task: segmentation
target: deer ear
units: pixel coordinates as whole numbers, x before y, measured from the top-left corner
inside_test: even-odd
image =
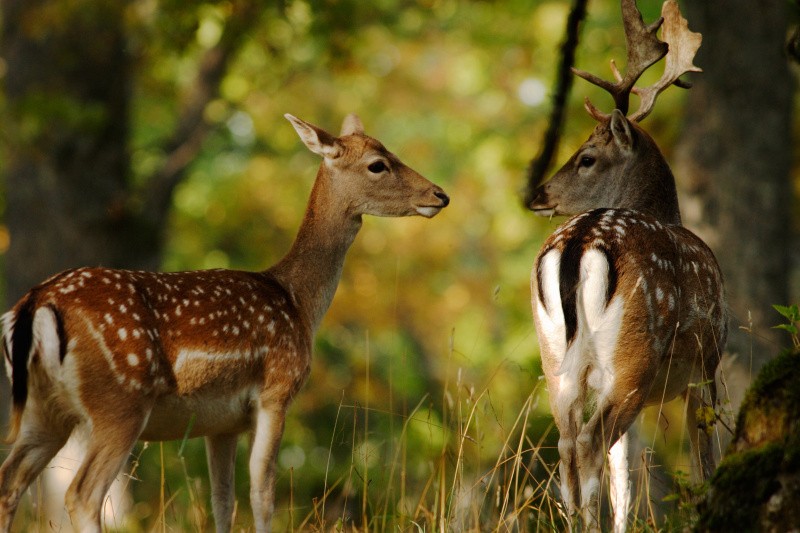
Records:
[[[342,147],[337,138],[320,128],[287,113],[284,117],[289,120],[301,139],[308,149],[317,154],[329,159],[334,159],[340,156],[342,151]]]
[[[610,128],[614,140],[618,147],[625,152],[629,152],[633,150],[634,140],[632,129],[627,119],[619,109],[614,109],[611,115],[610,122]]]
[[[361,121],[357,115],[351,113],[347,115],[343,121],[340,136],[350,135],[355,134],[364,134],[364,127]]]

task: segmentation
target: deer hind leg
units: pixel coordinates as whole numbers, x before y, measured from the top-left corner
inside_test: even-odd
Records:
[[[560,459],[559,470],[561,485],[560,484],[561,495],[565,505],[567,514],[570,517],[574,515],[579,507],[580,499],[580,488],[576,458],[575,438],[578,432],[574,429],[565,429],[561,430],[558,445]]]
[[[559,466],[560,486],[561,497],[564,503],[568,517],[572,517],[580,507],[580,487],[576,457],[576,439],[578,435],[578,424],[582,416],[579,388],[567,374],[557,376],[548,376],[548,388],[550,392],[550,403],[555,423],[559,431],[558,447],[560,460]]]
[[[224,434],[205,437],[205,441],[211,486],[211,499],[216,531],[222,533],[230,531],[234,504],[234,477],[237,440],[238,434]]]
[[[250,491],[251,504],[257,533],[265,533],[269,531],[274,507],[276,458],[284,428],[286,406],[273,404],[265,406],[261,405],[256,414],[255,429],[249,463],[250,479],[251,486]]]
[[[0,469],[0,531],[10,531],[16,509],[24,492],[66,442],[71,428],[55,427],[49,426],[40,414],[34,398],[29,398],[27,407],[22,419],[21,429],[11,452]]]
[[[591,531],[599,531],[601,479],[606,455],[633,423],[643,404],[644,397],[637,389],[623,397],[613,393],[608,397],[598,398],[598,407],[583,427],[577,439],[577,457],[581,491],[581,507],[586,528]],[[621,509],[629,497],[618,493],[616,502],[618,507],[615,511],[615,531],[619,523],[624,531],[624,519],[628,509]],[[612,475],[624,476],[625,480],[618,479],[614,483],[617,489],[627,488],[627,472],[612,471]],[[612,464],[612,469],[623,466],[619,460],[616,465]],[[614,449],[615,454],[621,453],[623,449]]]
[[[73,527],[76,531],[87,532],[101,532],[101,512],[106,494],[115,478],[123,467],[144,426],[145,416],[122,412],[109,421],[94,422],[87,446],[87,450],[84,460],[66,493],[66,505]]]
[[[608,453],[610,488],[610,492],[614,521],[614,531],[620,533],[625,531],[628,511],[630,507],[631,493],[629,477],[628,452],[629,435],[626,431],[611,448]]]

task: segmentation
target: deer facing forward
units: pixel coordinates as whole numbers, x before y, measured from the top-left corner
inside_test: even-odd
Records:
[[[629,503],[626,432],[644,406],[661,403],[683,393],[687,403],[687,423],[698,479],[708,478],[714,467],[710,427],[698,427],[697,410],[716,407],[715,372],[725,343],[727,323],[721,272],[712,252],[699,238],[682,226],[674,178],[654,140],[636,123],[649,114],[658,93],[677,81],[681,73],[696,69],[691,62],[700,40],[699,34],[690,33],[673,0],[664,3],[662,42],[654,36],[662,20],[646,28],[633,0],[623,0],[622,7],[628,43],[628,71],[624,79],[612,64],[617,83],[611,84],[582,71],[576,73],[611,92],[617,108],[608,116],[586,101],[587,110],[599,122],[591,136],[552,178],[538,189],[530,208],[543,216],[574,215],[547,239],[537,257],[531,280],[533,311],[553,416],[559,431],[561,493],[569,517],[581,510],[584,528],[593,531],[599,530],[599,497],[604,462],[608,453],[615,531],[624,530]],[[633,85],[646,68],[666,54],[669,47],[664,76],[653,86],[642,90]],[[625,116],[631,91],[640,95],[642,106],[629,117]]]
[[[274,503],[275,463],[288,406],[308,376],[314,333],[330,304],[341,276],[345,255],[360,228],[363,215],[433,217],[450,202],[444,191],[402,163],[378,141],[364,134],[362,123],[353,115],[346,117],[339,137],[287,114],[305,146],[323,158],[296,241],[285,258],[264,272],[218,270],[173,273],[137,272],[87,267],[58,274],[29,291],[3,318],[3,343],[12,386],[11,452],[0,469],[0,530],[9,532],[21,495],[76,429],[87,434],[87,454],[67,492],[66,504],[73,527],[79,531],[100,531],[100,512],[104,496],[137,440],[169,440],[189,436],[205,436],[211,484],[212,507],[217,531],[230,531],[234,501],[233,482],[237,435],[244,431],[254,431],[249,462],[250,494],[256,531],[268,531]]]

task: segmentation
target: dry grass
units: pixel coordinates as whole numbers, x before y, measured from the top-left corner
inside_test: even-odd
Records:
[[[342,392],[331,427],[321,487],[307,496],[308,468],[280,468],[279,493],[273,524],[274,531],[446,532],[564,531],[569,527],[558,498],[556,435],[543,398],[541,381],[523,401],[504,412],[496,398],[501,395],[506,377],[500,366],[480,390],[466,380],[460,367],[448,372],[439,397],[423,396],[413,407],[395,406],[391,387],[388,400],[371,406],[370,371],[366,366],[366,387],[360,405]],[[130,505],[127,514],[114,513],[106,520],[106,530],[133,532],[213,531],[207,480],[200,453],[187,460],[187,448],[203,449],[197,442],[143,444],[138,446],[122,479],[130,488],[140,484],[135,505]],[[636,514],[629,517],[629,531],[656,531],[678,529],[692,522],[695,490],[682,473],[690,471],[685,451],[667,471],[655,461],[669,455],[667,433],[680,440],[683,436],[681,406],[674,403],[664,410],[650,409],[640,427],[641,440],[650,441],[643,449],[641,462],[631,462]],[[30,502],[43,498],[39,481],[30,489],[35,498],[26,498],[15,523],[19,531],[69,531],[67,518],[51,522]],[[234,531],[253,531],[246,494],[247,474],[239,470],[238,482],[246,488],[238,491]],[[242,464],[246,464],[246,454],[239,453]],[[152,486],[142,495],[142,485]],[[150,472],[140,472],[147,463]],[[243,436],[241,449],[248,444]]]

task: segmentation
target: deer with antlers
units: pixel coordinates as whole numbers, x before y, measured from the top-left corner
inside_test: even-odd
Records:
[[[0,469],[0,530],[9,531],[21,495],[73,432],[81,430],[87,435],[87,455],[67,493],[66,502],[72,525],[78,532],[101,531],[100,512],[104,496],[137,440],[166,440],[205,435],[216,531],[230,531],[234,501],[233,480],[237,435],[244,431],[253,430],[249,467],[255,531],[268,531],[274,502],[275,462],[288,406],[308,376],[313,337],[332,300],[341,275],[345,255],[362,223],[362,215],[433,217],[450,202],[444,191],[404,164],[375,139],[366,135],[356,115],[346,117],[339,138],[289,114],[285,115],[309,150],[323,157],[301,227],[288,255],[264,272],[217,270],[174,273],[137,272],[87,267],[58,274],[29,291],[3,318],[3,343],[12,383],[12,450]]]
[[[714,468],[710,427],[702,427],[707,409],[716,406],[714,375],[726,340],[727,324],[722,275],[713,253],[699,238],[682,226],[674,177],[654,140],[637,124],[651,112],[658,94],[671,85],[687,86],[678,76],[700,70],[692,64],[702,36],[690,31],[674,0],[665,1],[660,20],[645,26],[634,0],[621,0],[627,44],[627,68],[623,77],[612,60],[614,84],[573,68],[574,73],[611,93],[616,109],[605,115],[586,98],[586,109],[598,123],[590,137],[548,182],[538,187],[530,208],[541,216],[574,215],[548,238],[538,254],[532,274],[532,305],[552,411],[559,433],[561,495],[570,518],[579,510],[586,530],[599,530],[601,478],[608,453],[615,530],[624,531],[630,499],[628,481],[626,432],[643,408],[683,395],[687,404],[687,421],[693,458],[699,478],[709,477]],[[651,87],[641,88],[634,86],[643,72],[666,55],[665,74]],[[639,110],[626,117],[631,92],[641,97]],[[663,42],[655,35],[661,26]]]

